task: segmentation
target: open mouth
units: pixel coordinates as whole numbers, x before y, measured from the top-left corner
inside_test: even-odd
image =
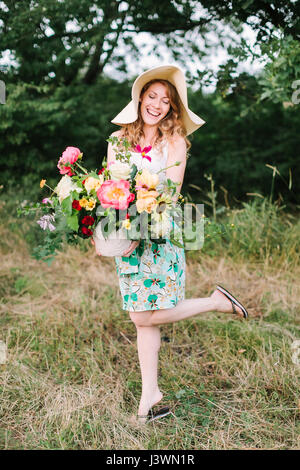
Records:
[[[155,118],[159,117],[161,113],[156,113],[147,109],[147,112],[150,116]]]

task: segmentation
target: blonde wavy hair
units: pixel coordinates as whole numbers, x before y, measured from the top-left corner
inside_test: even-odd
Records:
[[[186,135],[186,130],[182,120],[180,100],[177,90],[169,81],[161,79],[153,79],[145,84],[140,93],[140,99],[142,99],[145,92],[153,83],[160,83],[165,85],[170,103],[170,109],[168,113],[159,123],[157,131],[157,135],[153,146],[159,150],[161,149],[161,146],[164,139],[171,140],[173,136],[179,135],[183,137],[186,143],[187,151],[191,148],[191,144]],[[143,122],[140,110],[140,103],[139,101],[138,112],[138,118],[135,122],[123,125],[121,128],[121,137],[125,138],[130,143],[132,150],[140,143],[141,139],[145,137],[143,130]]]

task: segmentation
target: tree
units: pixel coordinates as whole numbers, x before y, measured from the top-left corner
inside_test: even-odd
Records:
[[[215,32],[219,37],[221,43],[224,39],[224,31],[216,26],[219,21],[229,24],[234,31],[238,33],[242,31],[243,24],[249,24],[257,33],[257,43],[264,42],[269,38],[274,28],[282,28],[284,35],[290,35],[295,41],[300,39],[299,22],[300,11],[299,2],[278,0],[237,0],[228,2],[209,0],[166,0],[162,1],[146,0],[61,0],[50,2],[46,0],[5,0],[0,3],[0,51],[12,50],[17,65],[11,67],[11,73],[16,79],[37,84],[49,83],[68,85],[78,78],[87,84],[92,84],[103,72],[106,65],[113,62],[115,68],[127,72],[128,55],[138,57],[139,51],[133,39],[136,33],[147,32],[157,39],[153,52],[158,53],[159,44],[166,44],[176,60],[184,64],[187,57],[204,57],[209,49],[208,33]],[[243,50],[246,58],[248,45],[242,41],[238,50],[233,51],[238,63]],[[200,72],[193,79],[203,78]],[[118,46],[122,46],[122,53],[118,52]]]
[[[293,106],[300,102],[300,22],[300,3],[292,0],[288,1],[278,0],[238,0],[226,2],[215,2],[208,0],[202,0],[202,4],[214,17],[229,23],[232,29],[237,33],[241,33],[243,25],[247,24],[257,33],[255,42],[252,46],[243,38],[230,44],[227,49],[230,58],[219,70],[216,74],[208,73],[208,80],[214,75],[217,83],[217,87],[224,97],[241,82],[241,78],[237,73],[238,64],[248,59],[260,61],[266,64],[259,80],[261,87],[261,93],[258,97],[257,102],[266,99],[275,103],[281,103],[285,106]]]
[[[0,73],[0,79],[6,82],[6,104],[0,106],[0,159],[3,169],[0,174],[3,182],[25,179],[32,185],[47,174],[55,175],[55,162],[67,144],[77,146],[89,157],[89,165],[99,167],[106,150],[106,138],[114,128],[109,122],[129,100],[131,83],[126,80],[121,84],[105,75],[105,67],[111,63],[115,70],[126,72],[130,57],[139,58],[140,52],[134,41],[136,33],[147,32],[157,39],[152,52],[158,55],[158,46],[165,43],[178,64],[185,64],[187,60],[202,59],[214,45],[210,44],[209,33],[216,31],[219,43],[224,45],[227,33],[221,26],[228,24],[237,33],[242,31],[243,23],[251,25],[256,31],[261,53],[270,58],[260,83],[245,74],[237,74],[236,69],[239,62],[256,53],[243,39],[234,41],[228,48],[231,58],[217,71],[217,93],[206,100],[202,95],[201,84],[214,78],[211,70],[186,71],[188,81],[198,83],[198,92],[193,110],[210,123],[195,141],[194,151],[200,155],[203,147],[209,157],[198,157],[196,165],[215,164],[217,142],[221,139],[224,145],[217,154],[219,172],[225,178],[231,178],[233,160],[235,167],[234,191],[239,192],[239,173],[244,168],[237,165],[234,155],[240,152],[235,141],[243,129],[248,143],[247,129],[242,126],[249,119],[253,128],[262,125],[264,117],[257,123],[255,115],[266,112],[260,106],[261,99],[268,100],[267,108],[271,121],[278,114],[272,106],[290,102],[289,97],[295,90],[292,85],[299,74],[298,2],[291,1],[250,1],[166,0],[158,2],[151,0],[59,0],[51,2],[47,0],[5,0],[0,2],[0,51],[10,50],[14,61],[8,68]],[[257,155],[256,148],[249,151],[249,165],[264,161],[264,154]],[[294,108],[282,114],[282,120],[291,119],[292,127],[299,122],[293,117]],[[264,163],[279,164],[284,156],[283,150]],[[274,42],[274,32],[282,31],[282,38]],[[232,136],[231,148],[226,144],[229,132]],[[289,146],[289,168],[292,152]],[[223,152],[228,152],[225,164]],[[254,180],[259,174],[253,170]],[[291,137],[297,138],[293,129]],[[230,121],[224,123],[224,115]],[[271,132],[277,126],[269,126]]]
[[[132,54],[138,54],[139,52],[133,40],[133,35],[140,32],[148,32],[159,36],[159,40],[166,40],[168,34],[177,31],[178,39],[173,38],[173,51],[181,45],[181,36],[184,32],[197,27],[199,32],[204,32],[209,22],[209,18],[191,19],[198,3],[180,0],[175,3],[171,0],[164,0],[164,2],[153,2],[153,0],[99,0],[92,2],[88,0],[64,0],[52,2],[45,0],[34,1],[30,0],[6,0],[0,3],[1,18],[3,23],[0,29],[0,50],[13,50],[17,66],[12,66],[11,72],[20,80],[37,84],[51,83],[68,85],[79,78],[86,84],[93,84],[102,73],[106,65],[113,60],[117,68],[126,71],[127,53],[120,54],[116,53],[117,46],[121,44]]]
[[[274,28],[283,30],[285,35],[290,35],[295,39],[300,39],[300,25],[299,21],[300,13],[300,7],[299,2],[292,0],[240,0],[224,1],[202,0],[201,3],[215,19],[229,21],[236,24],[239,29],[241,24],[248,24],[253,30],[257,31],[257,42],[262,41],[266,38],[271,36]]]

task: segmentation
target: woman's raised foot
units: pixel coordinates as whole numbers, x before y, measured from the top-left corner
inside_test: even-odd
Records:
[[[233,307],[231,301],[221,292],[217,289],[212,293],[213,294],[209,297],[213,300],[214,304],[214,310],[219,312],[226,313],[235,313],[240,317],[244,318],[244,315],[242,309],[236,305],[234,306],[235,310],[234,312]]]

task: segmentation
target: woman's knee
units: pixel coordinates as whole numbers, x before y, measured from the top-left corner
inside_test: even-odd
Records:
[[[133,322],[137,327],[148,326],[153,326],[151,321],[152,313],[151,311],[143,311],[139,312],[129,312],[130,317]]]

